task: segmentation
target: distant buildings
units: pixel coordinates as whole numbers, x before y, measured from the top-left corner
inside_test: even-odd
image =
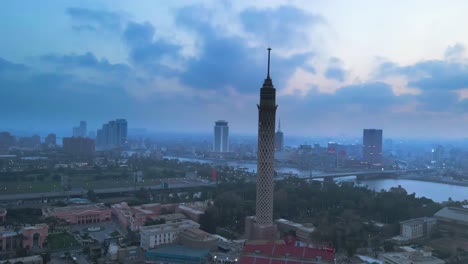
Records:
[[[9,152],[8,151],[8,149],[16,144],[16,138],[8,132],[0,132],[0,154]]]
[[[281,130],[281,124],[279,119],[278,130],[275,134],[275,150],[278,151],[282,151],[284,147],[284,135],[282,131]]]
[[[437,145],[437,146],[433,148],[431,154],[432,152],[432,158],[431,163],[435,163],[439,165],[443,163],[444,161],[444,147],[440,145]]]
[[[215,122],[214,131],[214,133],[213,152],[229,152],[229,131],[228,122],[223,120],[219,120]]]
[[[383,131],[380,129],[363,129],[363,161],[369,165],[373,165],[382,164],[383,160],[382,155],[382,137]]]
[[[111,210],[102,204],[87,204],[85,205],[79,205],[60,207],[54,207],[46,208],[42,209],[43,216],[46,217],[54,216],[64,220],[69,224],[86,224],[97,223],[105,221],[111,220]]]
[[[86,121],[80,121],[80,125],[77,127],[73,127],[72,132],[73,137],[86,137],[87,135],[87,125]]]
[[[106,150],[114,148],[121,147],[127,144],[127,135],[128,127],[126,119],[118,119],[109,122],[103,125],[102,128],[97,130],[96,143],[98,149]]]
[[[79,156],[90,156],[94,154],[95,150],[95,144],[94,140],[88,138],[78,137],[66,137],[62,139],[62,143],[64,152],[72,155]]]
[[[51,147],[55,147],[56,145],[56,134],[50,133],[52,134],[48,134],[47,137],[46,137],[44,142],[45,146],[50,148]]]
[[[34,135],[30,137],[20,137],[18,141],[18,146],[24,148],[37,148],[41,143],[40,136],[38,135]]]

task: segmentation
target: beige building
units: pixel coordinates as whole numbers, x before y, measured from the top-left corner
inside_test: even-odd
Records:
[[[183,220],[179,222],[158,225],[148,226],[144,226],[140,228],[140,246],[145,250],[147,250],[155,247],[161,245],[177,243],[179,240],[179,234],[184,231],[190,229],[195,228],[199,228],[199,224],[191,220]]]
[[[410,240],[427,236],[430,234],[432,229],[435,225],[437,221],[435,218],[432,218],[425,217],[421,218],[411,219],[406,221],[400,222],[400,234],[404,237],[410,239]]]

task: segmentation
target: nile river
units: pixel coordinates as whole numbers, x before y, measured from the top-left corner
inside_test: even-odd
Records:
[[[361,184],[366,185],[371,189],[378,191],[383,189],[388,190],[392,187],[402,186],[409,194],[415,193],[417,197],[424,197],[429,198],[437,202],[447,201],[450,196],[454,201],[459,201],[468,200],[468,187],[464,186],[451,185],[442,183],[420,181],[404,179],[380,179],[378,180],[370,180],[362,181]]]
[[[432,182],[420,181],[404,179],[379,179],[377,180],[368,180],[360,182],[360,184],[368,186],[369,189],[373,189],[379,191],[383,189],[388,190],[392,187],[402,186],[409,194],[415,193],[416,197],[425,197],[433,200],[436,202],[440,202],[447,201],[449,197],[456,201],[468,200],[468,187]],[[181,161],[195,162],[215,164],[223,164],[237,168],[246,168],[248,171],[255,172],[257,166],[255,162],[247,162],[225,161],[212,160],[192,158],[184,158],[168,156],[164,158],[173,159],[178,159]],[[297,169],[293,167],[276,167],[275,170],[282,173],[290,173],[298,175],[300,177],[308,177],[310,172]],[[355,176],[349,176],[347,177],[343,177],[342,180],[351,181],[355,181]],[[318,171],[312,171],[312,175],[322,173]],[[340,181],[338,178],[336,181]]]

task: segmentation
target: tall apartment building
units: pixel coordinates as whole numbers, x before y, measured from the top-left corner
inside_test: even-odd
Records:
[[[214,135],[213,152],[229,152],[229,129],[228,122],[227,122],[223,120],[219,120],[215,122],[214,131]]]
[[[112,120],[105,124],[103,124],[102,128],[97,130],[97,134],[96,139],[97,144],[96,144],[99,149],[110,149],[124,146],[127,142],[127,135],[128,125],[126,119],[118,119],[116,120]]]
[[[87,133],[87,125],[86,121],[80,121],[80,123],[78,127],[73,127],[72,133],[73,135],[73,137],[86,137]]]
[[[382,155],[382,141],[383,129],[363,129],[363,161],[370,165],[382,164],[383,160]]]

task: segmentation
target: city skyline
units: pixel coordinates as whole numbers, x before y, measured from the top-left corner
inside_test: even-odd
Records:
[[[81,120],[87,120],[89,128],[97,128],[103,121],[124,117],[136,128],[146,127],[151,131],[184,131],[187,126],[194,132],[208,132],[212,120],[225,119],[230,121],[233,134],[255,134],[256,122],[253,112],[256,99],[256,89],[265,73],[260,53],[267,46],[275,46],[273,75],[278,86],[278,103],[283,106],[278,113],[284,121],[286,135],[338,136],[343,134],[357,136],[364,127],[384,128],[388,137],[419,137],[464,138],[468,129],[466,109],[468,94],[468,66],[465,50],[468,38],[455,21],[465,21],[463,12],[468,6],[465,1],[452,1],[441,6],[437,1],[398,1],[375,3],[371,1],[358,1],[354,3],[319,1],[312,4],[306,1],[280,1],[250,4],[246,1],[226,2],[207,1],[188,4],[183,2],[162,4],[142,1],[137,4],[105,1],[65,2],[42,1],[25,5],[20,1],[2,3],[0,16],[6,27],[0,27],[0,35],[9,40],[0,44],[0,130],[49,131],[65,131]],[[401,14],[397,17],[388,17],[388,11]]]

